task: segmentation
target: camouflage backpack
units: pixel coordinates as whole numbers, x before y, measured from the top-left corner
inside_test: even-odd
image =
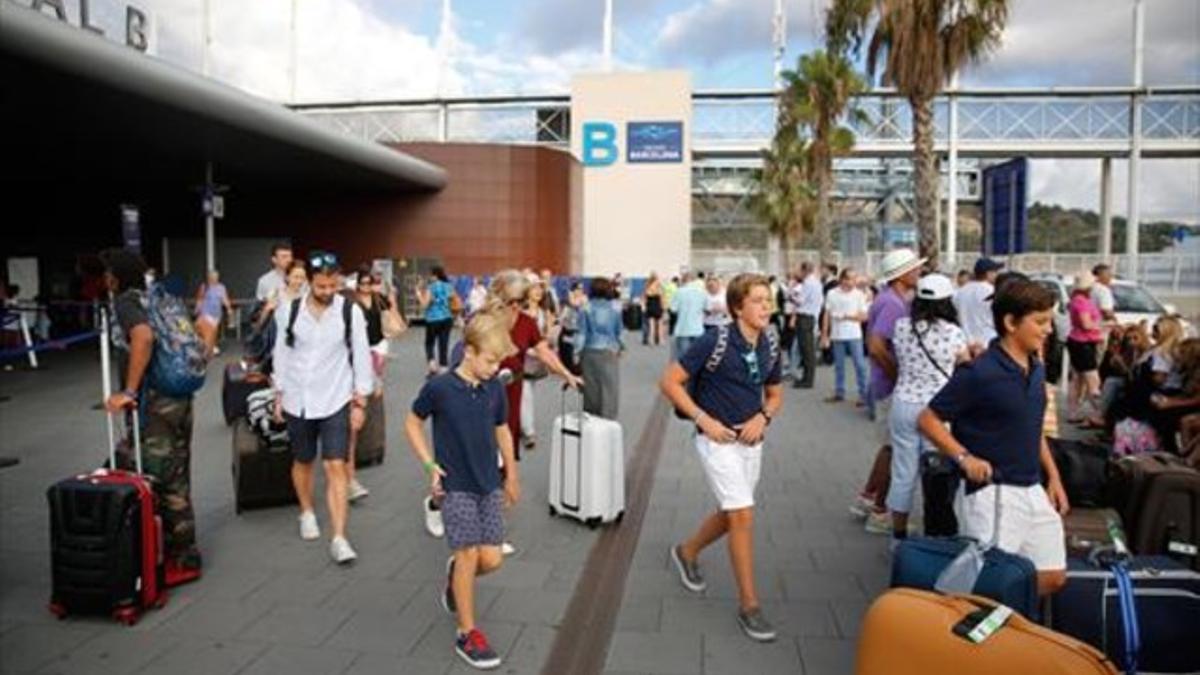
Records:
[[[154,349],[147,373],[146,383],[158,393],[171,398],[184,398],[192,395],[202,387],[206,377],[207,361],[205,345],[196,332],[186,307],[182,300],[166,291],[161,284],[154,284],[151,288],[138,294],[154,336]],[[128,336],[122,335],[118,324],[115,328],[114,343],[128,350]]]

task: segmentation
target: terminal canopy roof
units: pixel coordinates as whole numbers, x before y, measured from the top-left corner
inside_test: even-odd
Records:
[[[439,190],[446,184],[446,172],[438,166],[383,146],[330,130],[288,109],[201,76],[23,6],[0,0],[0,148],[6,182],[58,183],[66,192],[79,182],[170,186],[197,185],[203,180],[206,162],[212,162],[215,182],[245,189],[409,192]]]

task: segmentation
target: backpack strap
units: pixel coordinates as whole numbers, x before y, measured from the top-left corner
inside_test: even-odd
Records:
[[[718,326],[717,342],[706,363],[705,368],[708,372],[713,373],[717,370],[727,350],[729,339],[729,330],[727,324]]]
[[[774,369],[779,360],[780,354],[780,339],[778,333],[773,325],[768,325],[766,330],[769,347],[769,361],[766,373],[770,374]]]
[[[347,298],[343,298],[343,309],[342,316],[344,324],[344,342],[348,350],[352,350],[351,338],[352,318],[352,314],[355,302]]]
[[[297,320],[301,305],[302,296],[296,298],[292,301],[286,329],[285,340],[285,344],[290,348],[295,348],[295,340],[294,327]]]

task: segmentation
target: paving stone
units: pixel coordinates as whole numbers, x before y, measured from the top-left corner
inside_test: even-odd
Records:
[[[452,664],[446,659],[420,659],[404,657],[398,658],[394,656],[380,653],[363,653],[358,656],[344,675],[441,675],[447,672]]]
[[[161,627],[163,631],[182,636],[207,637],[217,640],[239,637],[246,628],[272,609],[269,605],[258,606],[219,599],[201,599],[188,604]]]
[[[239,640],[214,640],[202,638],[180,637],[174,644],[163,652],[145,668],[140,672],[148,675],[231,675],[240,671],[248,664],[269,648],[268,644],[250,642]]]
[[[545,626],[557,626],[561,623],[572,593],[564,592],[539,591],[534,593],[524,590],[515,590],[509,589],[501,592],[500,596],[488,609],[486,616],[493,619]]]
[[[341,673],[348,668],[358,655],[354,652],[342,651],[325,647],[321,648],[302,647],[285,645],[275,645],[260,656],[239,675],[276,675],[284,672],[290,675],[328,675],[332,673]]]
[[[350,612],[329,608],[318,608],[282,605],[274,608],[252,623],[245,632],[246,639],[290,646],[316,646],[322,643],[340,628],[343,623],[350,617]]]
[[[740,633],[735,635],[704,635],[704,675],[744,675],[748,673],[799,673],[802,667],[796,644],[790,640],[780,640],[770,643],[756,643]]]
[[[607,664],[610,669],[639,672],[665,673],[683,675],[693,675],[702,671],[702,657],[701,636],[696,634],[651,634],[617,631],[612,637]]]
[[[101,632],[96,626],[71,622],[54,624],[30,624],[19,626],[0,635],[0,661],[6,670],[14,672],[30,672],[49,664],[57,662],[83,643]]]

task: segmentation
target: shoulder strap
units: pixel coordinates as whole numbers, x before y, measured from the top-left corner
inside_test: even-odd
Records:
[[[918,329],[915,322],[910,324],[913,333],[921,350],[936,369],[945,377],[949,380],[951,376],[932,355],[923,341],[921,333]]]
[[[709,372],[715,372],[719,366],[727,349],[729,340],[729,331],[727,323],[717,327],[717,341],[706,363],[705,369]]]
[[[766,330],[770,351],[769,363],[766,372],[769,373],[773,371],[780,355],[780,346],[779,337],[773,325],[769,325]]]
[[[295,340],[294,327],[297,320],[303,296],[293,299],[291,304],[290,313],[288,317],[288,322],[286,327],[285,344],[290,348],[295,348]]]
[[[355,302],[343,297],[343,308],[342,316],[344,324],[344,342],[348,350],[352,349],[351,340],[352,314]]]

